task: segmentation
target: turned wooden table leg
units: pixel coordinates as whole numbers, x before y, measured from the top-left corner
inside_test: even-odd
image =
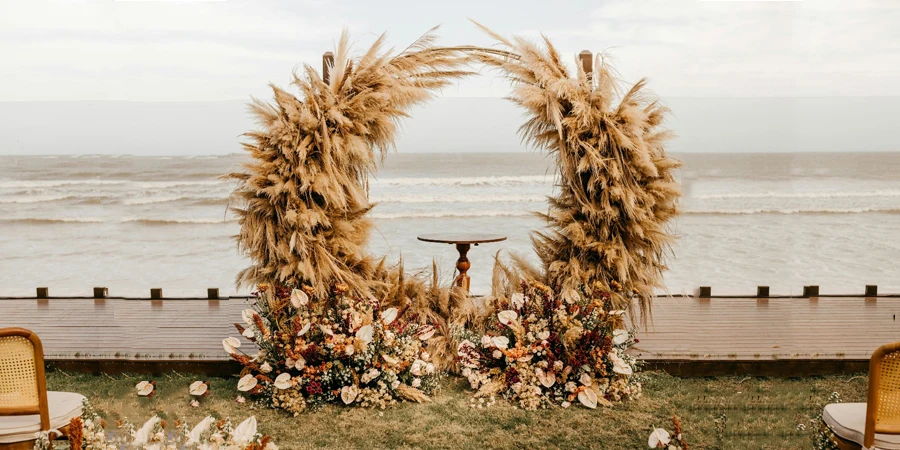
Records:
[[[470,248],[470,244],[456,244],[456,247],[459,253],[459,258],[455,267],[459,270],[459,274],[456,280],[456,285],[463,288],[468,293],[470,286],[470,279],[467,272],[471,265],[467,257],[467,253]]]

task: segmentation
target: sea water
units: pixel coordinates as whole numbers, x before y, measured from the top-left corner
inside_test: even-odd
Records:
[[[233,277],[248,264],[232,238],[240,229],[227,207],[234,183],[217,177],[239,169],[246,156],[152,157],[86,156],[0,156],[0,295],[33,295],[35,286],[48,286],[52,295],[90,295],[92,286],[109,286],[111,295],[146,295],[151,287],[162,287],[166,296],[184,295],[203,296],[207,287],[219,287],[223,294],[237,293]],[[690,293],[699,285],[712,286],[714,293],[753,294],[757,285],[770,285],[773,293],[798,294],[806,284],[820,285],[821,293],[860,293],[866,284],[878,284],[881,292],[900,292],[900,153],[765,153],[756,154],[675,154],[685,164],[678,174],[683,188],[682,215],[670,225],[678,239],[671,252],[665,281],[668,293]],[[555,191],[553,157],[538,153],[407,153],[388,155],[382,168],[370,178],[370,199],[378,205],[370,213],[376,226],[370,241],[370,252],[395,262],[402,258],[408,272],[438,264],[443,283],[452,280],[457,251],[451,246],[417,241],[416,237],[426,233],[465,232],[502,234],[507,241],[473,247],[469,254],[473,292],[488,292],[493,258],[515,252],[537,263],[529,236],[545,225],[533,212],[546,211],[546,197]]]

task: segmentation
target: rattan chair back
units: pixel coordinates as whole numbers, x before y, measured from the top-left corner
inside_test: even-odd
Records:
[[[869,380],[866,419],[864,438],[864,446],[870,448],[874,445],[875,433],[888,434],[900,434],[900,342],[884,345],[876,350],[871,357],[869,371]]]
[[[42,345],[38,337],[31,331],[21,328],[0,328],[0,416],[9,415],[25,415],[40,414],[41,430],[49,430],[49,411],[48,407]]]

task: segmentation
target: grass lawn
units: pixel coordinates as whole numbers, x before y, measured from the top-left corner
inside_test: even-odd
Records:
[[[526,412],[500,402],[489,408],[479,410],[471,408],[465,380],[447,377],[442,392],[429,404],[403,404],[384,410],[332,407],[294,417],[252,404],[236,402],[236,379],[211,379],[211,394],[196,408],[189,405],[188,385],[197,377],[184,374],[172,374],[155,378],[158,393],[150,399],[136,397],[134,385],[148,376],[99,376],[50,370],[48,376],[48,389],[78,392],[86,396],[109,422],[126,417],[138,425],[155,413],[168,420],[184,417],[192,426],[207,414],[239,421],[251,415],[258,416],[260,432],[273,436],[281,449],[330,448],[567,448],[644,449],[652,426],[662,426],[671,431],[671,415],[680,416],[685,436],[692,449],[791,449],[810,448],[811,436],[809,420],[820,412],[832,392],[839,393],[843,402],[864,401],[867,382],[866,376],[834,376],[793,379],[725,377],[698,379],[675,378],[661,373],[644,374],[644,397],[636,401],[596,410],[575,406],[567,410],[557,409]],[[725,431],[718,431],[715,420],[725,414]],[[805,424],[806,431],[798,430],[798,424]]]

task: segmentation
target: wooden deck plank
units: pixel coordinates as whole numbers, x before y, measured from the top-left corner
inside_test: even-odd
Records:
[[[900,298],[880,297],[874,300],[860,297],[779,298],[775,299],[660,297],[655,300],[649,324],[638,332],[639,344],[632,351],[648,361],[688,360],[709,361],[768,361],[790,359],[867,359],[875,348],[887,342],[900,341]],[[182,360],[191,354],[193,358],[208,360],[227,360],[220,341],[226,336],[238,336],[232,324],[241,320],[241,311],[248,307],[245,297],[215,300],[191,299],[140,300],[136,299],[0,299],[0,327],[15,326],[29,328],[41,336],[48,359],[76,359],[81,358],[131,360],[175,357]],[[245,346],[252,352],[254,347],[244,339]]]

